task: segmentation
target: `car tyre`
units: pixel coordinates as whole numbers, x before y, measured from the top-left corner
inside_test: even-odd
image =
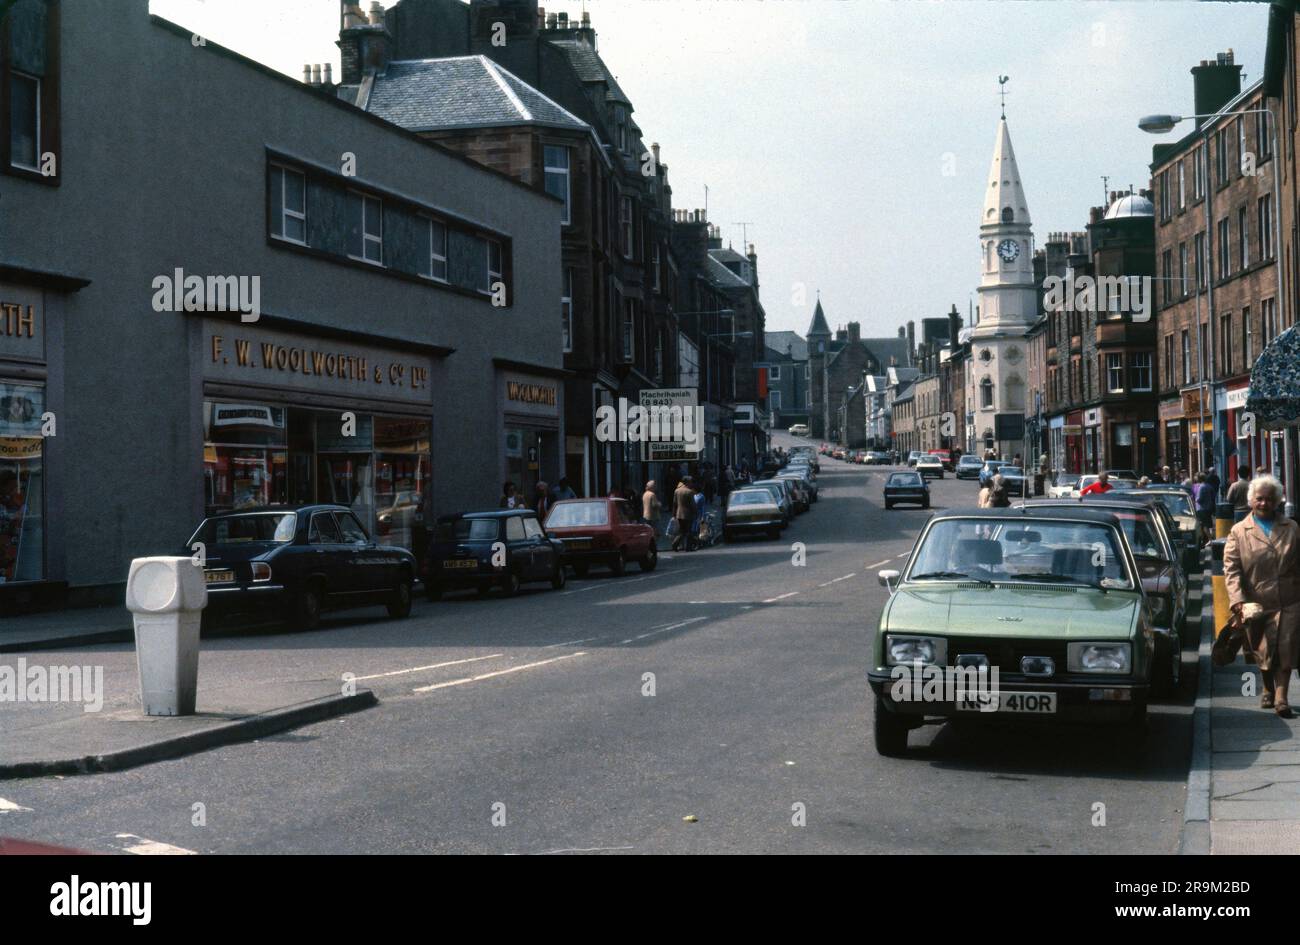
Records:
[[[624,576],[626,569],[626,559],[624,550],[620,549],[617,553],[615,557],[611,559],[609,566],[611,574],[617,577]]]
[[[403,577],[393,590],[392,595],[387,605],[387,611],[390,618],[395,619],[403,619],[410,616],[412,605],[412,598],[411,583],[409,579]]]
[[[1153,693],[1159,698],[1170,699],[1177,697],[1181,681],[1181,645],[1176,645],[1176,640],[1157,648],[1155,665],[1153,669],[1152,686]]]
[[[921,508],[927,510],[931,508],[931,504],[929,499],[927,499],[922,503]]]
[[[551,578],[551,587],[555,590],[561,590],[565,587],[567,579],[565,568],[562,562],[557,562]]]
[[[521,584],[519,574],[513,569],[508,569],[500,580],[500,585],[503,595],[507,597],[512,597],[518,594]]]
[[[643,572],[653,572],[657,566],[658,556],[657,548],[652,544],[648,549],[646,554],[639,561],[640,570]]]
[[[781,531],[778,527],[774,529],[769,529],[767,533],[769,538],[773,540],[779,540],[781,536]]]
[[[724,543],[734,543],[736,539],[735,533],[728,529],[724,529],[723,534],[723,539]]]
[[[293,601],[291,621],[294,630],[309,631],[316,630],[320,624],[322,608],[322,595],[318,585],[312,584],[297,593]]]
[[[888,757],[901,757],[907,753],[908,734],[911,728],[883,705],[883,700],[877,697],[873,725],[873,731],[876,749],[879,754]]]

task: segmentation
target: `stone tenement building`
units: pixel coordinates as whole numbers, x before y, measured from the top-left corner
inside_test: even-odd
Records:
[[[837,414],[849,389],[863,385],[863,375],[881,375],[890,366],[911,367],[913,359],[913,336],[890,338],[861,338],[859,322],[851,322],[832,335],[819,299],[807,336],[810,378],[809,391],[809,424],[813,438],[828,438],[836,432]]]

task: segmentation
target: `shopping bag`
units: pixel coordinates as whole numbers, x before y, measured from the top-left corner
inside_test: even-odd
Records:
[[[666,533],[668,537],[675,537],[679,531],[679,523],[676,518],[672,518],[669,522]]]

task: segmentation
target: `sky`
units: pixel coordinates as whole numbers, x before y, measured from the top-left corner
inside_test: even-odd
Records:
[[[806,331],[819,292],[831,328],[858,320],[864,336],[896,335],[900,323],[945,314],[954,303],[965,319],[979,281],[978,221],[999,117],[998,76],[1007,75],[1006,114],[1038,245],[1052,232],[1084,229],[1090,207],[1103,204],[1105,190],[1148,187],[1152,145],[1187,133],[1190,123],[1161,138],[1139,131],[1137,118],[1154,112],[1193,113],[1191,66],[1232,48],[1248,85],[1262,75],[1267,3],[1133,2],[783,0],[540,0],[548,12],[590,13],[602,57],[631,99],[646,142],[659,142],[678,208],[704,208],[707,185],[709,218],[739,250],[743,222],[756,249],[768,331]],[[337,0],[150,0],[151,11],[298,79],[305,63],[337,63]]]

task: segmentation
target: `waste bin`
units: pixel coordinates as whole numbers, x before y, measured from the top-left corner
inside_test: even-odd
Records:
[[[145,714],[152,716],[192,715],[195,710],[201,616],[207,600],[204,570],[187,557],[147,557],[132,560],[127,583],[126,606],[133,614],[141,697]]]

